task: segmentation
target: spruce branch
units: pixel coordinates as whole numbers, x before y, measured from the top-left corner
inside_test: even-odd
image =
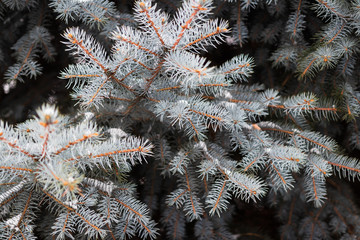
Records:
[[[128,172],[130,167],[150,154],[152,146],[145,141],[130,136],[125,139],[113,139],[107,140],[102,137],[93,123],[85,121],[75,125],[70,125],[67,119],[60,115],[54,106],[45,105],[37,111],[37,116],[32,119],[13,128],[2,123],[1,130],[2,134],[1,139],[2,156],[0,169],[2,183],[17,181],[16,185],[10,188],[5,184],[1,184],[0,206],[15,207],[20,196],[28,194],[24,203],[23,211],[19,216],[13,226],[9,236],[11,238],[16,236],[27,235],[31,233],[22,219],[28,219],[35,221],[36,215],[28,213],[28,207],[35,204],[40,206],[44,203],[43,198],[51,202],[51,211],[58,217],[53,225],[54,235],[61,239],[66,237],[74,238],[72,229],[76,229],[90,238],[105,237],[109,232],[103,222],[103,217],[107,209],[102,205],[91,209],[90,206],[79,204],[81,202],[91,202],[91,195],[84,193],[93,187],[93,191],[104,192],[112,202],[117,202],[124,207],[120,212],[129,218],[134,217],[133,212],[138,215],[139,235],[155,238],[157,230],[154,223],[149,219],[146,207],[123,190],[112,194],[117,189],[123,189],[114,187],[114,183],[104,184],[98,180],[87,178],[87,168],[113,167],[112,163]],[[115,209],[114,216],[107,223],[112,224],[119,222]],[[11,215],[2,220],[10,226],[15,219],[11,220]],[[71,158],[76,159],[76,163],[69,164]],[[42,197],[36,197],[39,193]],[[13,160],[9,161],[10,156]]]

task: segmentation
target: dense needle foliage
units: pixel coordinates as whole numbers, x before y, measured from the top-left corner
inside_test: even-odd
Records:
[[[360,110],[359,72],[357,68],[360,45],[360,1],[326,0],[307,1],[245,0],[232,1],[214,0],[147,0],[125,1],[95,0],[2,0],[0,4],[0,43],[1,115],[4,120],[0,125],[0,239],[125,239],[138,237],[142,239],[356,239],[360,237],[359,197],[352,192],[360,178],[359,152],[360,148],[359,118]]]

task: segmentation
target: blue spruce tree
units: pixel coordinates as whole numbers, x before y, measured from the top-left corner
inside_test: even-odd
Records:
[[[4,29],[27,30],[9,39],[4,38],[0,51],[0,61],[4,62],[2,86],[10,92],[34,78],[40,78],[49,63],[63,55],[62,42],[71,56],[58,76],[65,81],[77,106],[69,116],[62,116],[54,106],[47,104],[37,110],[35,117],[13,126],[2,122],[0,128],[0,217],[1,239],[125,239],[135,237],[157,239],[246,239],[266,236],[283,239],[357,239],[360,235],[359,206],[347,180],[356,182],[360,176],[360,163],[357,157],[360,146],[359,122],[360,98],[357,65],[359,48],[360,1],[323,0],[275,1],[244,0],[232,1],[190,0],[180,1],[164,0],[158,1],[138,0],[133,3],[102,0],[20,1],[0,1]],[[277,232],[256,233],[256,210],[265,215],[268,210]],[[48,97],[48,102],[60,104],[61,98]],[[59,24],[54,35],[50,28],[56,20]],[[24,13],[27,19],[22,19],[19,13]],[[251,224],[242,216],[249,216]],[[4,49],[10,45],[13,52]]]

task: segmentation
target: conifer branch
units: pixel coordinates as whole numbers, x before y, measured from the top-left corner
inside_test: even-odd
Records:
[[[134,42],[129,39],[126,38],[119,35],[114,35],[115,38],[121,41],[123,41],[132,45],[133,45],[139,49],[140,49],[151,54],[155,56],[158,56],[158,54],[149,49],[146,49],[148,48],[142,46],[137,43]],[[118,51],[121,49],[117,49]]]
[[[334,182],[333,174],[354,181],[360,179],[360,161],[347,155],[355,148],[360,149],[358,125],[360,113],[360,97],[357,66],[360,49],[360,1],[322,0],[312,1],[204,0],[137,0],[131,12],[126,1],[95,0],[91,1],[50,0],[48,9],[46,1],[30,0],[0,1],[1,32],[4,40],[0,50],[0,70],[9,81],[3,84],[5,108],[1,115],[5,117],[12,114],[24,116],[37,100],[27,101],[26,108],[8,107],[16,88],[15,80],[37,77],[42,71],[47,76],[54,68],[42,70],[42,60],[56,60],[60,67],[69,62],[64,58],[57,58],[58,45],[51,42],[58,41],[53,28],[54,13],[58,19],[73,26],[64,31],[65,45],[76,58],[60,75],[72,90],[71,96],[83,106],[72,116],[61,116],[55,107],[45,105],[36,111],[37,116],[11,127],[0,122],[0,239],[31,239],[50,235],[57,239],[93,239],[164,238],[229,239],[235,236],[226,224],[236,218],[236,224],[247,226],[236,214],[242,205],[231,199],[238,198],[247,201],[261,199],[266,210],[270,206],[279,217],[276,223],[282,224],[278,231],[270,231],[269,237],[285,239],[310,238],[318,239],[357,238],[360,213],[349,190],[343,182]],[[49,101],[61,103],[62,98],[36,90],[32,95],[49,97]],[[238,233],[244,236],[267,238],[265,228],[263,233]],[[139,190],[127,181],[128,175],[142,186]],[[232,55],[237,53],[236,42],[247,54]],[[229,21],[214,19],[212,12]],[[137,164],[145,163],[134,172],[130,170]],[[346,139],[339,144],[335,141],[340,135]],[[10,28],[17,34],[6,34]],[[84,23],[88,31],[81,30]],[[221,44],[220,51],[213,50]]]
[[[35,161],[37,161],[37,159],[31,154],[25,150],[21,148],[22,147],[16,145],[16,143],[13,143],[8,140],[4,137],[2,137],[3,133],[2,131],[0,134],[0,141],[3,141],[4,142],[9,146],[20,152],[29,157]]]
[[[62,152],[67,150],[72,146],[80,143],[87,140],[87,139],[91,139],[90,138],[99,136],[99,134],[97,133],[90,133],[92,134],[83,135],[83,137],[79,139],[69,142],[67,145],[56,151],[55,151],[54,155],[58,155]]]
[[[196,5],[198,6],[192,6],[193,10],[193,11],[190,16],[184,24],[184,25],[181,26],[181,30],[174,43],[171,47],[171,49],[175,49],[177,45],[178,45],[186,30],[190,28],[189,26],[193,21],[195,17],[198,13],[199,11],[203,11],[208,9],[200,4]]]

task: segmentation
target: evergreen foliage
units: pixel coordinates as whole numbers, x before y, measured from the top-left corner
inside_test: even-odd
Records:
[[[135,198],[134,187],[123,179],[126,173],[130,171],[132,166],[151,153],[151,146],[147,141],[134,137],[102,139],[101,134],[91,122],[83,121],[78,124],[70,124],[69,119],[60,116],[54,107],[44,105],[37,113],[38,117],[18,125],[15,129],[1,122],[1,190],[0,201],[2,209],[6,206],[2,213],[1,239],[35,239],[33,231],[38,212],[42,206],[46,206],[49,212],[54,215],[53,221],[47,221],[52,230],[52,235],[59,239],[69,238],[74,239],[77,233],[83,235],[87,238],[102,238],[111,232],[111,228],[123,228],[129,226],[121,231],[124,236],[131,236],[138,232],[141,237],[155,237],[157,229],[154,222],[150,218],[146,206]],[[100,179],[90,178],[101,175]]]
[[[184,239],[188,237],[199,239],[248,239],[246,234],[257,236],[242,219],[231,226],[231,220],[239,218],[239,211],[252,211],[255,207],[269,209],[278,222],[277,233],[269,233],[270,237],[285,239],[357,239],[360,235],[360,215],[356,199],[347,183],[360,180],[360,163],[356,155],[360,149],[359,132],[360,97],[357,65],[359,48],[360,2],[339,0],[295,1],[248,0],[228,1],[195,0],[173,1],[135,0],[128,12],[124,10],[130,3],[106,0],[4,1],[0,1],[0,13],[4,21],[1,33],[10,28],[27,30],[24,34],[17,33],[13,39],[2,38],[0,60],[5,62],[10,53],[2,48],[11,45],[13,59],[3,66],[4,87],[19,80],[25,82],[40,75],[47,65],[42,60],[54,61],[60,53],[56,48],[61,40],[72,57],[70,63],[58,76],[65,81],[79,107],[76,114],[63,117],[54,106],[44,105],[36,111],[36,117],[14,126],[2,122],[0,126],[0,239],[125,239],[137,236],[142,238]],[[237,52],[227,59],[215,59],[223,45]],[[50,28],[52,21],[62,22],[54,36]],[[27,13],[26,27],[19,19],[19,13]]]

